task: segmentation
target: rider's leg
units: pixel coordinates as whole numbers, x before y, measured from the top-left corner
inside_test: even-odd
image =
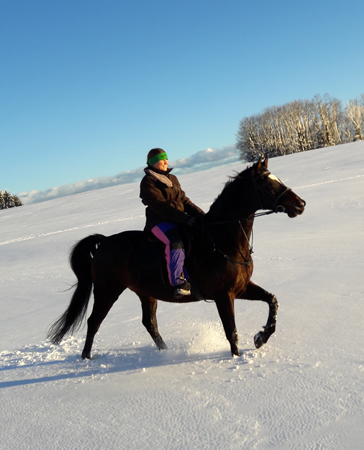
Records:
[[[178,295],[190,295],[190,288],[189,284],[185,279],[181,278],[182,273],[184,269],[185,252],[180,230],[176,224],[169,222],[162,222],[151,230],[154,235],[165,244],[165,254],[167,265],[167,270],[170,283],[174,286],[177,286],[179,291]]]

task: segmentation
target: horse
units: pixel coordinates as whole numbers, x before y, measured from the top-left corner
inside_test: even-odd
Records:
[[[251,281],[253,266],[251,241],[254,218],[258,215],[277,213],[285,213],[291,218],[301,215],[307,203],[268,170],[268,159],[265,158],[231,177],[204,217],[203,227],[193,230],[193,239],[184,263],[192,285],[192,294],[179,299],[175,299],[173,288],[163,277],[158,263],[161,259],[157,244],[148,241],[144,231],[126,231],[106,237],[100,234],[91,235],[78,242],[70,253],[70,265],[77,279],[71,301],[66,311],[49,329],[47,336],[53,344],[59,344],[65,335],[77,331],[84,320],[93,285],[94,291],[94,302],[92,312],[87,321],[86,341],[82,353],[82,359],[90,359],[94,337],[113,304],[127,287],[140,298],[142,309],[142,322],[159,350],[168,348],[159,332],[156,315],[157,299],[168,302],[193,302],[207,299],[215,302],[233,356],[239,356],[238,335],[235,322],[234,299],[258,300],[268,303],[269,312],[266,324],[254,337],[255,348],[260,348],[276,330],[278,303],[276,296]],[[149,261],[149,265],[141,264],[145,260]]]

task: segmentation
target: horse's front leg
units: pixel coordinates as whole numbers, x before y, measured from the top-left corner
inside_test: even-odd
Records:
[[[215,300],[218,311],[225,331],[226,336],[230,344],[231,348],[231,354],[234,355],[239,356],[240,354],[238,346],[238,334],[236,329],[234,307],[234,298],[227,294],[227,295],[222,296]]]
[[[268,319],[263,331],[258,332],[254,337],[254,341],[256,348],[260,348],[264,344],[267,342],[271,335],[275,332],[276,328],[276,323],[277,315],[279,304],[277,299],[275,295],[267,291],[253,283],[249,282],[245,292],[242,298],[249,300],[258,300],[263,301],[267,303],[269,307],[269,312]]]

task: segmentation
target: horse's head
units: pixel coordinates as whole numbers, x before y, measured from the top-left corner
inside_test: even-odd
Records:
[[[278,212],[284,212],[291,218],[295,217],[303,213],[305,208],[306,202],[298,196],[289,188],[285,186],[281,180],[268,171],[268,157],[263,161],[260,160],[250,168],[251,170],[253,182],[260,204],[259,209],[266,209]]]

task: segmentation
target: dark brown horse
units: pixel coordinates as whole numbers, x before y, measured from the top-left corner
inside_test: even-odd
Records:
[[[304,212],[305,202],[268,171],[266,159],[243,171],[229,181],[206,215],[203,228],[195,231],[190,252],[185,262],[193,288],[191,296],[176,300],[173,295],[173,289],[161,274],[159,244],[148,242],[143,231],[129,231],[106,237],[102,235],[92,235],[80,241],[73,249],[70,259],[71,266],[78,280],[74,294],[67,310],[50,328],[48,336],[53,343],[59,343],[66,333],[75,331],[81,324],[85,315],[91,291],[94,285],[94,306],[89,318],[85,345],[82,354],[82,358],[91,358],[91,350],[95,334],[115,301],[127,287],[136,293],[141,300],[142,310],[142,321],[159,349],[167,348],[158,330],[156,315],[157,299],[169,302],[192,302],[207,298],[215,301],[233,355],[239,355],[238,336],[235,323],[234,299],[261,300],[269,305],[268,323],[254,336],[255,348],[261,347],[275,331],[278,302],[275,296],[250,281],[253,270],[250,241],[255,213],[259,210],[271,212],[284,212],[290,217],[296,217]]]

